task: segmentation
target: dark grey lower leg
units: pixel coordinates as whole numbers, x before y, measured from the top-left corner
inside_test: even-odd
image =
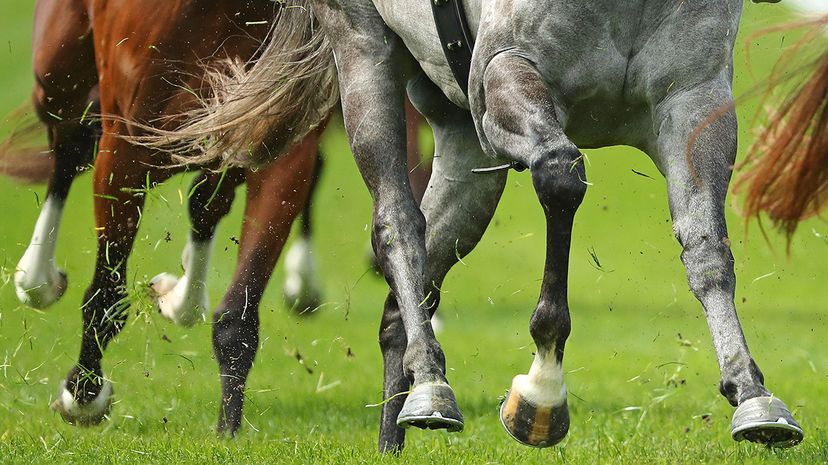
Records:
[[[473,173],[471,169],[492,166],[493,160],[481,152],[469,113],[454,107],[430,81],[421,76],[409,84],[409,97],[418,109],[429,121],[434,131],[435,151],[432,174],[421,205],[427,221],[426,240],[427,258],[424,307],[432,314],[437,310],[443,279],[458,259],[469,253],[481,238],[495,210],[506,180],[506,172]],[[399,394],[408,390],[412,380],[403,373],[402,362],[407,343],[399,309],[393,294],[389,294],[385,306],[379,337],[384,360],[384,395],[386,399],[394,398],[383,406],[380,433],[380,450],[386,452],[402,449],[405,431],[397,424],[406,397]]]

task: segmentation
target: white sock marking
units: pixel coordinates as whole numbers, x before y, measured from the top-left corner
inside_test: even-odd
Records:
[[[528,375],[517,375],[513,381],[513,387],[518,390],[521,396],[529,402],[537,406],[549,407],[562,405],[566,398],[566,389],[562,367],[557,361],[553,350],[547,351],[547,358],[536,354]]]
[[[44,308],[53,303],[62,295],[66,284],[63,277],[55,264],[55,252],[57,237],[63,210],[63,202],[48,196],[42,207],[29,245],[17,266],[17,270],[15,274],[15,284],[17,296],[22,303],[38,308]]]
[[[207,280],[214,239],[209,241],[201,242],[190,240],[182,253],[182,262],[185,272],[180,279],[170,274],[163,273],[153,278],[151,285],[156,294],[157,303],[163,315],[175,323],[185,326],[190,326],[198,320],[203,319],[209,308],[209,298],[207,290]]]
[[[311,243],[305,237],[299,237],[294,241],[285,258],[285,268],[286,276],[283,290],[286,297],[292,303],[297,301],[301,304],[309,298],[317,298],[320,294],[317,278],[316,263],[314,257]]]

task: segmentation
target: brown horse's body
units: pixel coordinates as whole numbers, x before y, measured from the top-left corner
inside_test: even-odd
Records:
[[[748,168],[739,178],[737,189],[744,189],[746,193],[745,214],[750,218],[765,212],[778,228],[791,237],[800,221],[818,214],[828,201],[828,49],[815,59],[813,72],[783,103],[762,130],[745,163]],[[822,34],[828,23],[828,15],[816,19],[769,29],[763,33],[804,27],[809,29],[795,49],[811,43]],[[789,69],[796,52],[778,63],[771,78],[771,87],[782,80],[782,72]]]
[[[99,422],[108,411],[112,386],[104,377],[101,361],[105,347],[127,321],[126,266],[139,225],[147,189],[186,169],[149,149],[128,143],[122,136],[134,135],[124,121],[167,127],[177,123],[165,118],[193,108],[203,96],[203,65],[224,59],[251,60],[266,36],[278,5],[271,2],[220,0],[38,0],[34,32],[34,69],[36,82],[32,98],[39,118],[47,127],[54,162],[47,198],[30,244],[15,276],[19,299],[35,307],[46,307],[60,298],[66,287],[66,275],[54,266],[54,245],[62,209],[74,177],[92,163],[98,248],[96,271],[83,301],[83,337],[78,363],[70,370],[54,406],[69,421],[83,424]],[[214,352],[221,368],[222,396],[219,430],[233,433],[240,426],[244,386],[258,346],[258,305],[296,215],[305,207],[316,178],[319,129],[312,132],[279,161],[255,172],[229,168],[226,173],[205,171],[196,177],[190,198],[191,236],[183,258],[185,274],[181,279],[161,274],[151,283],[161,314],[184,325],[195,323],[207,307],[205,275],[216,224],[229,211],[237,185],[247,182],[247,201],[237,267],[230,288],[213,314]],[[105,116],[98,120],[91,118],[96,112]]]

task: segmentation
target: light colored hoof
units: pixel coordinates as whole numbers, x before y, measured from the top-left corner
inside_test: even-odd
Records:
[[[52,403],[51,408],[53,411],[57,411],[66,422],[78,426],[93,426],[99,424],[106,418],[111,410],[113,389],[110,381],[104,380],[101,390],[95,398],[90,402],[82,404],[77,401],[72,394],[66,387],[66,381],[62,382],[58,398]]]
[[[67,274],[62,270],[54,267],[42,280],[32,276],[26,271],[21,269],[16,272],[14,277],[16,294],[21,303],[30,307],[38,309],[45,309],[59,300],[64,294],[68,285],[68,281]]]
[[[463,417],[458,408],[453,391],[447,383],[424,383],[415,387],[408,395],[402,409],[397,418],[397,425],[406,428],[411,426],[424,429],[445,429],[451,432],[459,432],[463,430],[464,424]]]
[[[308,314],[321,305],[322,295],[317,279],[316,265],[310,243],[305,238],[299,238],[293,244],[286,255],[285,262],[285,282],[283,288],[283,292],[286,302],[300,315]]]
[[[166,273],[161,273],[152,279],[149,285],[151,295],[160,313],[166,318],[174,323],[188,328],[199,321],[203,321],[210,305],[206,285],[200,285],[193,289],[186,275],[179,279],[173,275]]]
[[[734,413],[732,421],[732,436],[734,440],[739,441],[746,440],[777,448],[785,448],[795,446],[803,440],[804,435],[803,431],[786,406],[779,398],[764,396],[749,399],[741,403]]]
[[[513,382],[512,388],[500,408],[500,422],[512,438],[525,445],[540,448],[551,447],[563,440],[568,432],[570,421],[566,399],[558,405],[539,405],[531,401],[521,394],[519,376]]]

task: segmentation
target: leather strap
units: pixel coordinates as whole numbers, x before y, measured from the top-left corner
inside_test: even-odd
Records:
[[[470,32],[461,0],[430,0],[434,19],[441,44],[454,78],[465,95],[468,95],[468,84],[474,43]]]

